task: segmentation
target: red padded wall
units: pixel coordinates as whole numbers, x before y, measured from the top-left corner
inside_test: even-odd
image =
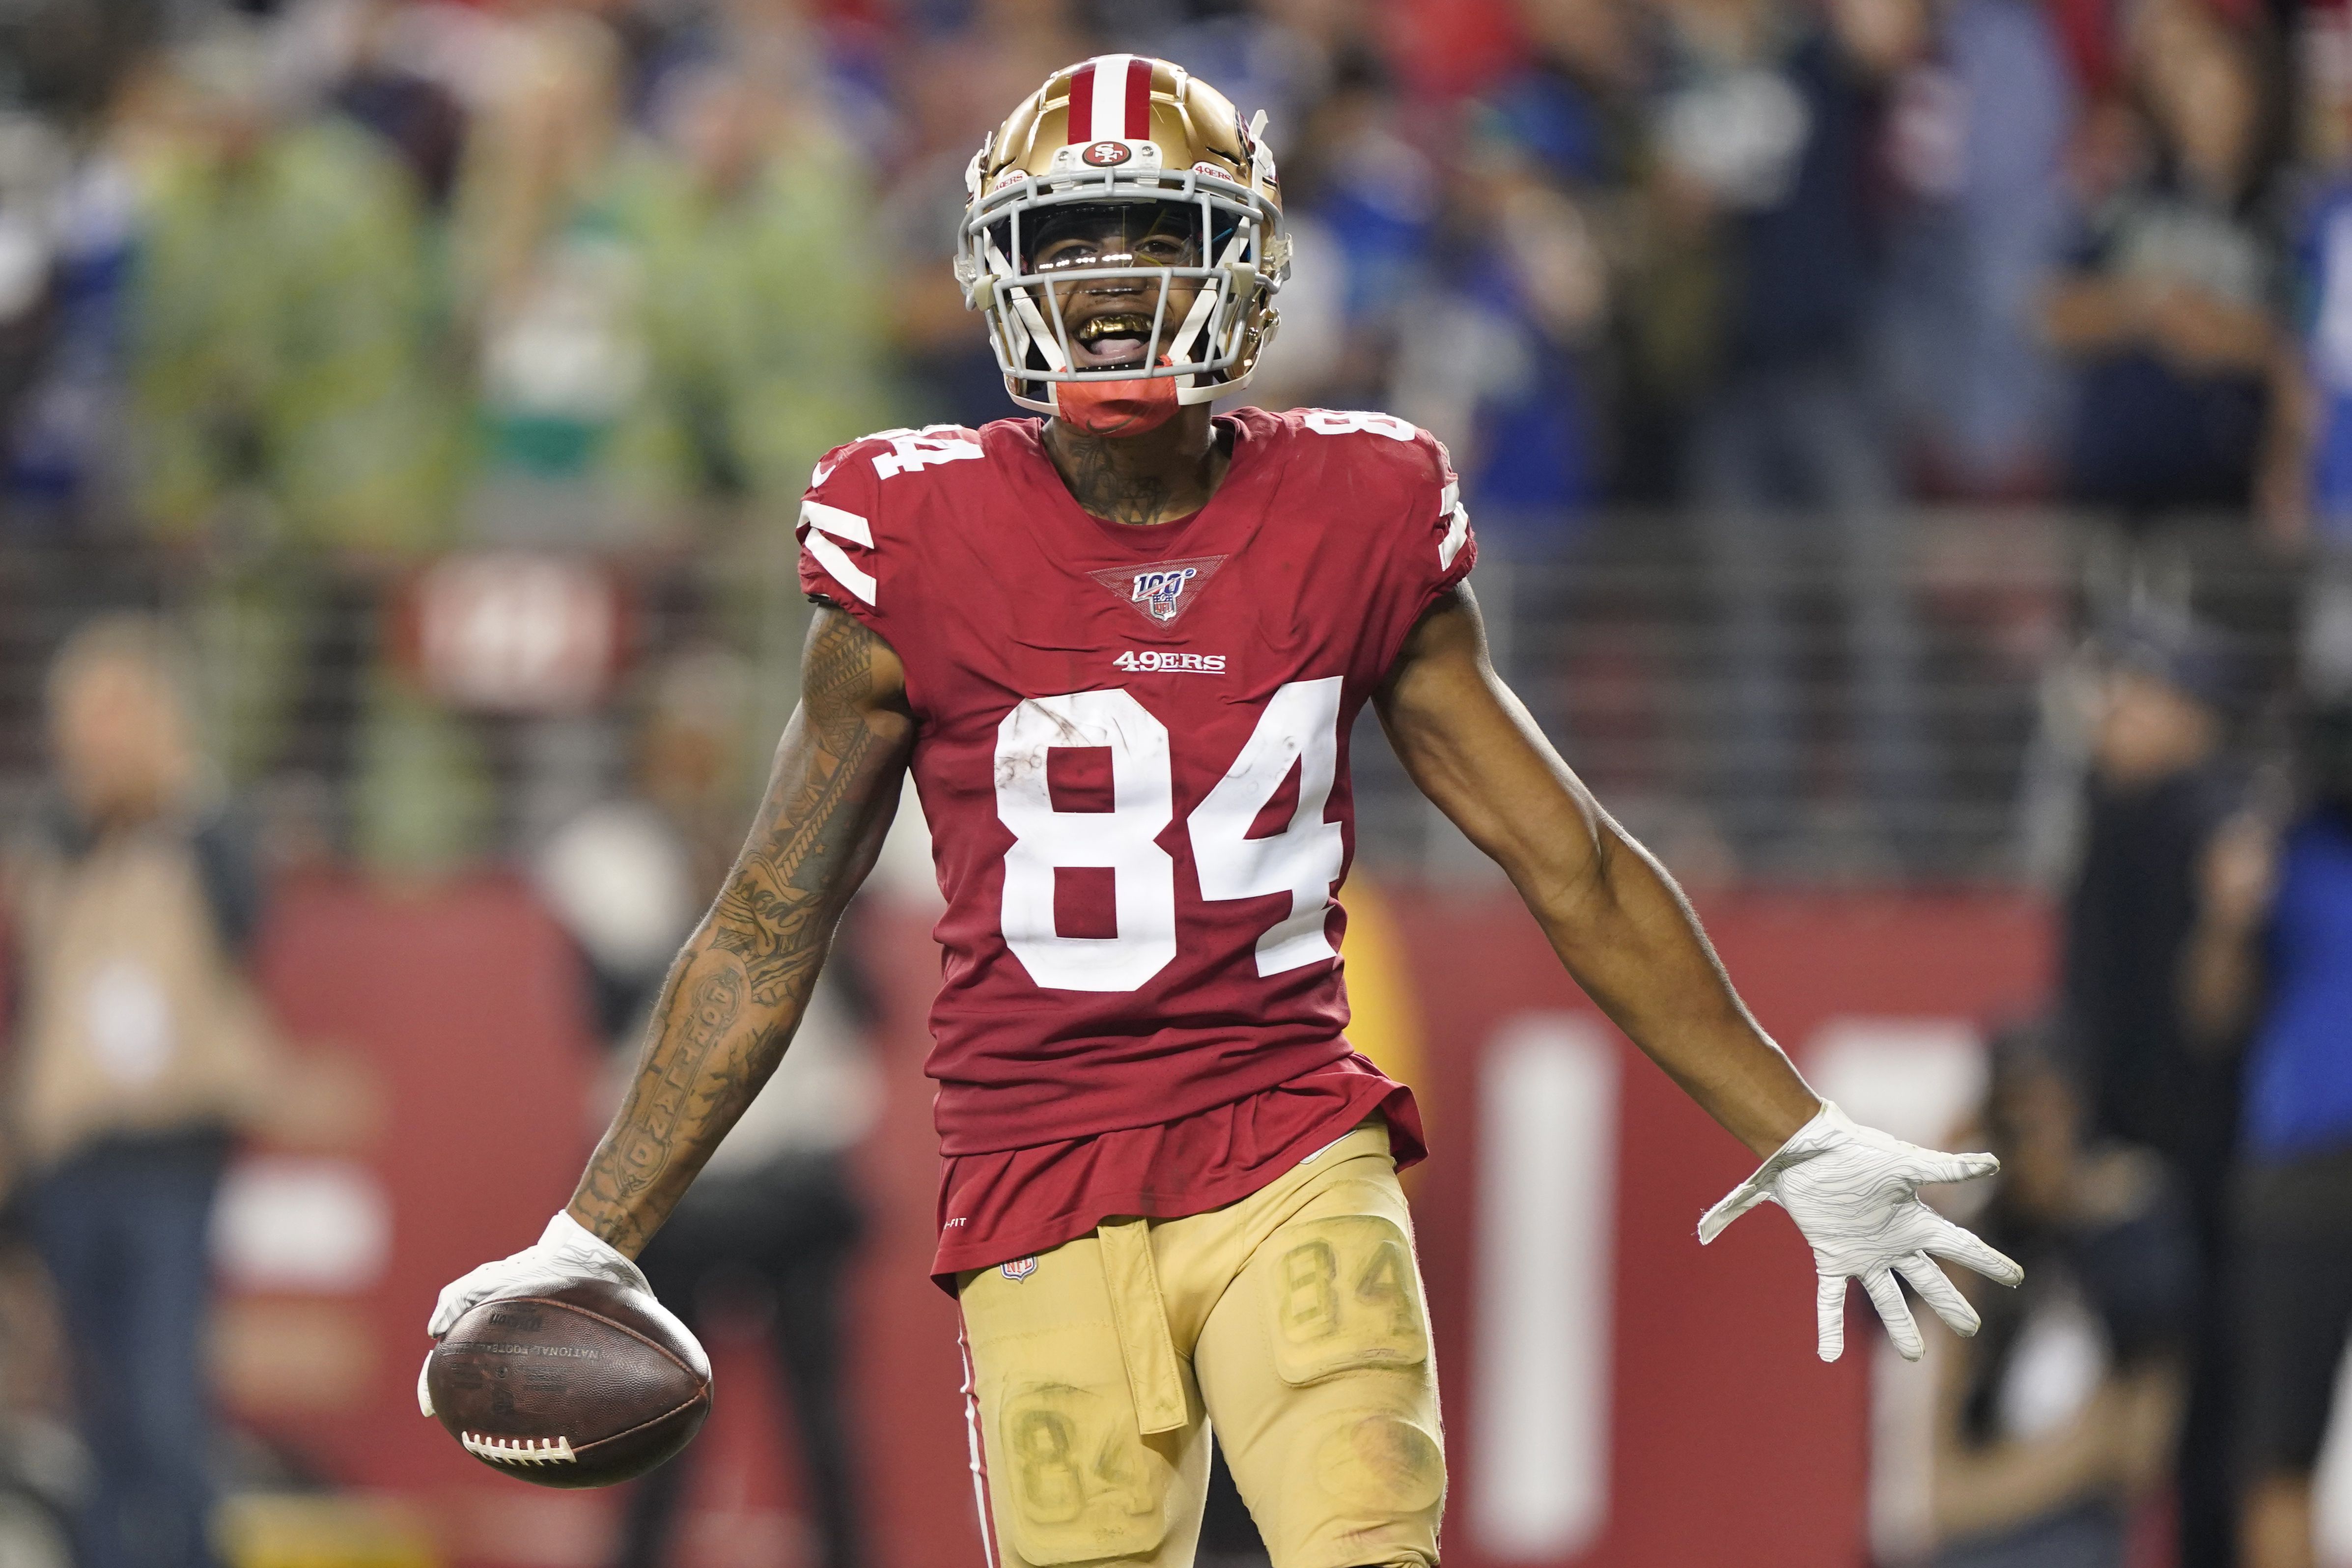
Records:
[[[251,1422],[343,1482],[415,1500],[457,1561],[588,1568],[609,1546],[613,1498],[541,1491],[489,1475],[415,1413],[411,1389],[433,1291],[463,1268],[526,1243],[568,1192],[589,1137],[583,1108],[593,1057],[572,953],[519,887],[494,879],[408,899],[326,881],[294,887],[279,902],[263,959],[268,989],[297,1033],[341,1040],[373,1059],[392,1094],[390,1131],[368,1155],[394,1205],[394,1247],[383,1281],[360,1304],[379,1340],[365,1409],[328,1418],[248,1412]],[[1601,1537],[1573,1563],[1645,1568],[1734,1562],[1745,1568],[1821,1568],[1862,1563],[1864,1357],[1825,1368],[1812,1357],[1809,1261],[1784,1218],[1769,1210],[1703,1252],[1692,1235],[1698,1213],[1744,1175],[1750,1161],[1626,1046],[1621,1104],[1609,1506]],[[889,1093],[882,1122],[858,1157],[876,1225],[855,1291],[856,1384],[878,1568],[949,1568],[980,1563],[964,1452],[953,1306],[928,1283],[935,1188],[922,1020],[939,970],[925,913],[880,909],[869,921]],[[1977,1020],[2029,1009],[2047,986],[2048,918],[2033,901],[2003,896],[1740,896],[1702,910],[1725,958],[1761,1020],[1795,1050],[1826,1020],[1844,1015]],[[1436,1152],[1413,1184],[1460,1494],[1471,1408],[1479,1055],[1500,1022],[1527,1010],[1591,1011],[1508,894],[1391,900],[1423,1031],[1422,1083]],[[788,1568],[798,1558],[791,1486],[756,1333],[718,1332],[719,1411],[703,1441],[689,1563]],[[1449,1568],[1489,1568],[1459,1509],[1446,1545]]]

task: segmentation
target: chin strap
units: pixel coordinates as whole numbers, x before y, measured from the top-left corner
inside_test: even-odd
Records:
[[[1085,434],[1105,437],[1136,436],[1158,427],[1172,417],[1180,406],[1174,377],[1137,377],[1050,384],[1056,416]]]

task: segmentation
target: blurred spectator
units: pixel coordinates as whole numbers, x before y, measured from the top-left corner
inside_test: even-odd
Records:
[[[2066,899],[2060,984],[2065,1036],[2082,1056],[2082,1079],[2095,1135],[2134,1142],[2162,1156],[2186,1206],[2195,1246],[2201,1311],[2189,1363],[2189,1415],[2180,1458],[2179,1486],[2184,1563],[2227,1563],[2233,1512],[2227,1436],[2230,1346],[2226,1329],[2227,1197],[2237,1119],[2233,1068],[2191,1038],[2178,982],[2200,904],[2199,867],[2216,832],[2240,801],[2238,782],[2223,750],[2230,690],[2224,658],[2201,631],[2148,617],[2126,626],[2105,644],[2080,868]]]
[[[412,679],[388,667],[366,674],[352,733],[347,802],[352,850],[361,867],[389,887],[415,889],[442,883],[476,865],[490,845],[499,807],[476,725],[418,689]]]
[[[2352,20],[2338,13],[2315,13],[2305,22],[2300,39],[2306,113],[2304,118],[2305,180],[2296,205],[2292,267],[2299,353],[2287,357],[2278,382],[2280,437],[2272,446],[2257,502],[2273,531],[2292,537],[2314,532],[2322,547],[2339,558],[2352,558]]]
[[[2309,714],[2302,747],[2310,803],[2277,843],[2259,820],[2243,819],[2217,837],[2204,858],[2201,910],[2186,977],[2190,1016],[2217,1048],[2245,1044],[2244,1169],[2238,1194],[2242,1470],[2248,1482],[2239,1561],[2247,1568],[2310,1568],[2316,1559],[2311,1485],[2352,1322],[2352,1049],[2346,1042],[2346,1020],[2352,1016],[2352,702],[2339,697]]]
[[[445,410],[426,383],[424,235],[414,182],[375,140],[339,118],[300,118],[273,96],[259,38],[230,27],[153,64],[127,96],[118,132],[140,194],[127,338],[136,503],[156,529],[181,537],[210,531],[231,503],[260,514],[241,519],[247,531],[348,547],[418,549],[441,538],[443,486],[450,453]]]
[[[114,149],[85,145],[36,119],[11,126],[0,183],[0,228],[7,229],[15,276],[0,289],[0,336],[5,344],[6,385],[0,385],[0,527],[26,532],[60,531],[120,498],[122,462],[119,437],[122,408],[122,323],[135,222],[135,192],[128,171]]]
[[[854,159],[824,115],[815,82],[772,84],[715,62],[673,71],[656,105],[662,144],[616,169],[603,207],[636,258],[647,360],[645,387],[614,435],[613,465],[619,481],[657,496],[751,500],[780,528],[788,528],[812,465],[828,447],[892,422],[885,384],[887,343],[866,193]]]
[[[1795,565],[1814,566],[1827,543],[1855,670],[1855,793],[1895,854],[1910,849],[1931,781],[1917,714],[1917,647],[1885,420],[1865,370],[1865,329],[1877,275],[1864,196],[1875,84],[1918,52],[1925,18],[1915,0],[1845,0],[1821,16],[1771,0],[1671,0],[1662,7],[1669,58],[1656,122],[1658,245],[1705,247],[1715,268],[1712,385],[1698,406],[1688,455],[1689,486],[1722,614],[1733,755],[1744,784],[1732,828],[1741,851],[1768,866],[1783,856],[1798,805],[1802,737],[1797,708],[1793,608],[1782,602]]]
[[[2081,1096],[2040,1030],[2021,1029],[1997,1044],[1988,1119],[1990,1146],[2003,1161],[2000,1186],[1977,1222],[1979,1232],[2024,1267],[2026,1283],[2015,1292],[1968,1289],[1985,1322],[1978,1337],[1945,1345],[1933,1493],[1940,1568],[2123,1568],[2132,1508],[2161,1481],[2181,1422],[2181,1357],[2191,1317],[2192,1271],[2189,1239],[2159,1163],[2144,1152],[2092,1138]]]
[[[478,192],[508,187],[545,163],[527,150],[535,137],[562,148],[568,169],[529,195],[543,213],[535,242],[508,215],[475,237],[481,246],[484,396],[493,471],[477,515],[509,536],[519,529],[564,540],[659,534],[698,503],[750,504],[783,526],[814,460],[833,445],[892,422],[865,182],[830,118],[813,61],[781,79],[729,53],[676,61],[655,88],[652,140],[628,135],[620,123],[617,45],[577,19],[553,49],[547,102],[508,132],[517,145],[477,166]]]
[[[493,539],[612,543],[641,532],[649,520],[596,483],[607,435],[645,387],[648,353],[637,317],[643,284],[635,257],[607,215],[594,208],[623,144],[625,88],[621,42],[603,21],[583,12],[551,7],[514,15],[498,39],[509,75],[479,107],[460,175],[449,236],[460,318],[471,331],[478,362],[482,480],[467,509],[468,531]]]
[[[26,998],[16,1026],[10,1127],[35,1237],[59,1294],[73,1350],[78,1415],[98,1466],[97,1486],[80,1525],[83,1568],[190,1568],[210,1562],[211,1436],[202,1360],[210,1289],[206,1224],[232,1135],[260,1118],[273,1087],[271,1033],[240,969],[258,909],[254,868],[241,839],[207,794],[180,680],[188,663],[164,628],[151,620],[127,616],[86,626],[62,649],[49,677],[49,719],[60,798],[45,829],[12,867],[10,901]]]
[[[1961,0],[1936,10],[1927,53],[1896,77],[1890,106],[1886,162],[1899,199],[1890,237],[1884,336],[1890,383],[1917,474],[1930,490],[1976,497],[2018,496],[2044,490],[2056,453],[2048,434],[2056,407],[2056,377],[2035,316],[2040,293],[2067,237],[2063,158],[2074,111],[2073,89],[2054,23],[2039,0]]]
[[[8,64],[4,91],[10,104],[47,117],[62,128],[79,133],[103,116],[123,71],[155,47],[173,6],[172,0],[119,0],[100,5],[85,0],[23,0],[0,12],[0,58]]]
[[[1483,536],[1504,558],[1543,559],[1557,556],[1573,534],[1577,513],[1596,496],[1601,458],[1587,350],[1599,331],[1608,302],[1606,262],[1580,195],[1611,174],[1606,132],[1592,96],[1565,73],[1541,72],[1526,75],[1474,113],[1471,144],[1452,194],[1444,286],[1406,312],[1391,406],[1448,441],[1466,494],[1481,508]]]
[[[455,192],[451,247],[461,314],[487,340],[493,340],[532,291],[543,246],[593,189],[620,133],[626,87],[621,42],[608,25],[583,8],[546,7],[507,12],[476,40],[501,69],[496,79],[482,79]]]
[[[2103,1132],[2147,1145],[2211,1176],[2225,1165],[2230,1111],[2203,1102],[2225,1077],[2189,1047],[2176,994],[2147,977],[2179,973],[2182,945],[2198,911],[2197,864],[2212,835],[2238,804],[2237,782],[2223,752],[2227,670],[2208,635],[2150,616],[2104,639],[2084,849],[2067,904],[2063,983],[2071,1035],[2085,1052],[2093,1121]]]
[[[1525,41],[1527,0],[1400,0],[1394,5],[1358,9],[1376,12],[1406,94],[1416,100],[1475,96],[1511,71]]]
[[[407,58],[401,36],[404,8],[394,0],[360,0],[348,6],[312,5],[311,10],[341,24],[347,55],[331,85],[331,106],[382,137],[406,163],[430,206],[445,207],[453,191],[467,131],[465,110],[452,89]]]
[[[920,400],[920,419],[974,426],[1021,413],[1008,399],[982,325],[967,310],[950,268],[966,199],[963,174],[983,135],[1055,69],[1094,52],[1095,40],[1076,26],[1076,7],[1062,0],[975,0],[960,26],[914,42],[898,53],[896,83],[908,140],[905,162],[882,205],[881,229],[891,270],[887,290],[911,394]]]
[[[2076,364],[2075,408],[2066,467],[2068,494],[2079,500],[2122,508],[2139,516],[2181,507],[2242,508],[2247,504],[2265,430],[2268,388],[2278,350],[2278,258],[2258,216],[2270,184],[2270,114],[2284,94],[2266,70],[2259,39],[2226,22],[2200,0],[2154,0],[2137,16],[2129,40],[2132,96],[2095,107],[2077,133],[2084,217],[2075,264],[2051,287],[2042,313],[2052,344]]]
[[[67,1371],[71,1359],[56,1298],[20,1211],[9,1205],[0,1211],[0,1555],[5,1555],[11,1568],[75,1568],[71,1521],[88,1496],[93,1467],[86,1447],[72,1429]]]
[[[1347,0],[1255,0],[1244,5],[1192,6],[1193,15],[1171,26],[1177,7],[1126,0],[1111,9],[1123,47],[1145,48],[1181,65],[1218,87],[1247,117],[1265,109],[1278,155],[1302,147],[1309,111],[1330,88],[1342,58],[1359,47],[1367,19]],[[1124,26],[1131,16],[1139,25],[1132,33]]]
[[[1446,172],[1410,136],[1406,106],[1384,61],[1360,38],[1352,38],[1334,62],[1332,86],[1304,123],[1275,145],[1283,165],[1286,205],[1298,211],[1339,265],[1328,279],[1308,278],[1304,289],[1339,290],[1341,351],[1312,400],[1336,406],[1382,406],[1414,394],[1411,371],[1399,363],[1400,343],[1428,291]],[[1438,373],[1458,380],[1458,373],[1439,365]]]
[[[865,1560],[857,1497],[856,1441],[840,1385],[846,1361],[844,1284],[864,1223],[846,1155],[874,1123],[881,1086],[863,1037],[873,1011],[858,979],[854,918],[846,924],[782,1062],[639,1260],[660,1299],[699,1331],[719,1310],[748,1305],[765,1316],[774,1363],[793,1421],[823,1568],[854,1568]],[[677,658],[656,685],[641,739],[637,795],[593,805],[559,829],[537,858],[540,886],[586,955],[598,1013],[614,1044],[618,1075],[634,1071],[638,1045],[668,967],[711,889],[719,885],[740,830],[749,673],[739,659],[710,650]],[[670,1561],[694,1466],[689,1453],[641,1481],[631,1498],[616,1562],[624,1568],[653,1568]]]
[[[1313,127],[1318,107],[1342,80],[1360,77],[1367,16],[1341,0],[1267,1],[1232,11],[1208,10],[1166,36],[1162,54],[1219,86],[1247,118],[1265,110],[1264,139],[1277,158],[1295,262],[1279,300],[1281,327],[1255,375],[1246,401],[1276,410],[1367,400],[1339,388],[1370,385],[1367,322],[1352,315],[1351,248],[1318,212],[1321,140]]]

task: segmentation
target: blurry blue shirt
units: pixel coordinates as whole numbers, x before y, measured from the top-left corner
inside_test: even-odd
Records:
[[[2311,477],[2313,510],[2322,536],[2352,542],[2352,181],[2337,180],[2317,191],[2306,207],[2296,241],[2295,272],[2302,299],[2309,371],[2319,403],[2319,416]]]
[[[2047,466],[2059,385],[2039,321],[2040,300],[2067,237],[2068,211],[2063,160],[2079,112],[2055,19],[2038,0],[1958,0],[1941,14],[1936,57],[1914,68],[1896,84],[1888,159],[1905,196],[1892,216],[1885,315],[1876,321],[1894,392],[1931,447],[1970,491],[2000,490],[2022,473]]]
[[[137,192],[129,174],[115,160],[93,159],[71,179],[55,214],[56,252],[51,258],[54,320],[41,368],[13,412],[13,426],[0,426],[0,531],[17,532],[65,524],[77,506],[87,506],[118,441],[122,376],[122,337],[135,250]]]
[[[1851,350],[1858,341],[1874,292],[1876,270],[1867,198],[1870,121],[1867,90],[1853,63],[1826,27],[1809,32],[1779,64],[1779,73],[1802,106],[1801,145],[1778,199],[1747,208],[1736,216],[1725,351],[1733,364],[1741,369],[1780,366]]]
[[[2290,833],[2282,851],[2281,879],[2268,940],[2268,1002],[2252,1042],[2247,1066],[2244,1130],[2249,1154],[2257,1159],[2282,1160],[2352,1143],[2352,821],[2338,812],[2323,812],[2305,819]]]
[[[1524,349],[1518,375],[1498,379],[1480,400],[1478,458],[1465,478],[1465,494],[1488,510],[1484,527],[1512,537],[1505,559],[1545,559],[1556,554],[1576,531],[1571,515],[1593,500],[1595,458],[1591,403],[1575,353],[1549,341],[1513,268],[1491,251],[1473,259],[1459,285],[1472,303],[1496,315]]]
[[[1473,453],[1454,455],[1464,465],[1465,495],[1479,511],[1482,541],[1502,560],[1538,561],[1556,558],[1574,541],[1598,487],[1597,419],[1581,354],[1573,346],[1554,342],[1506,247],[1493,235],[1454,255],[1451,287],[1465,307],[1490,321],[1511,352],[1482,352],[1488,360],[1475,412],[1478,437]],[[1512,151],[1563,192],[1575,193],[1608,182],[1614,174],[1607,128],[1591,93],[1562,74],[1529,70],[1500,88],[1481,112],[1479,136],[1496,149]]]

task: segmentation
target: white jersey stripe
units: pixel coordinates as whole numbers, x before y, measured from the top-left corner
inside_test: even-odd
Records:
[[[812,500],[803,500],[800,517],[813,528],[871,549],[874,544],[868,520],[862,516]]]
[[[1449,527],[1439,545],[1441,570],[1448,570],[1468,537],[1469,521],[1466,508],[1459,501],[1459,485],[1457,481],[1445,487],[1441,499],[1442,514],[1449,519]]]
[[[803,545],[809,554],[842,585],[871,605],[876,605],[878,584],[875,577],[852,563],[841,547],[823,533],[813,529],[803,537]]]

